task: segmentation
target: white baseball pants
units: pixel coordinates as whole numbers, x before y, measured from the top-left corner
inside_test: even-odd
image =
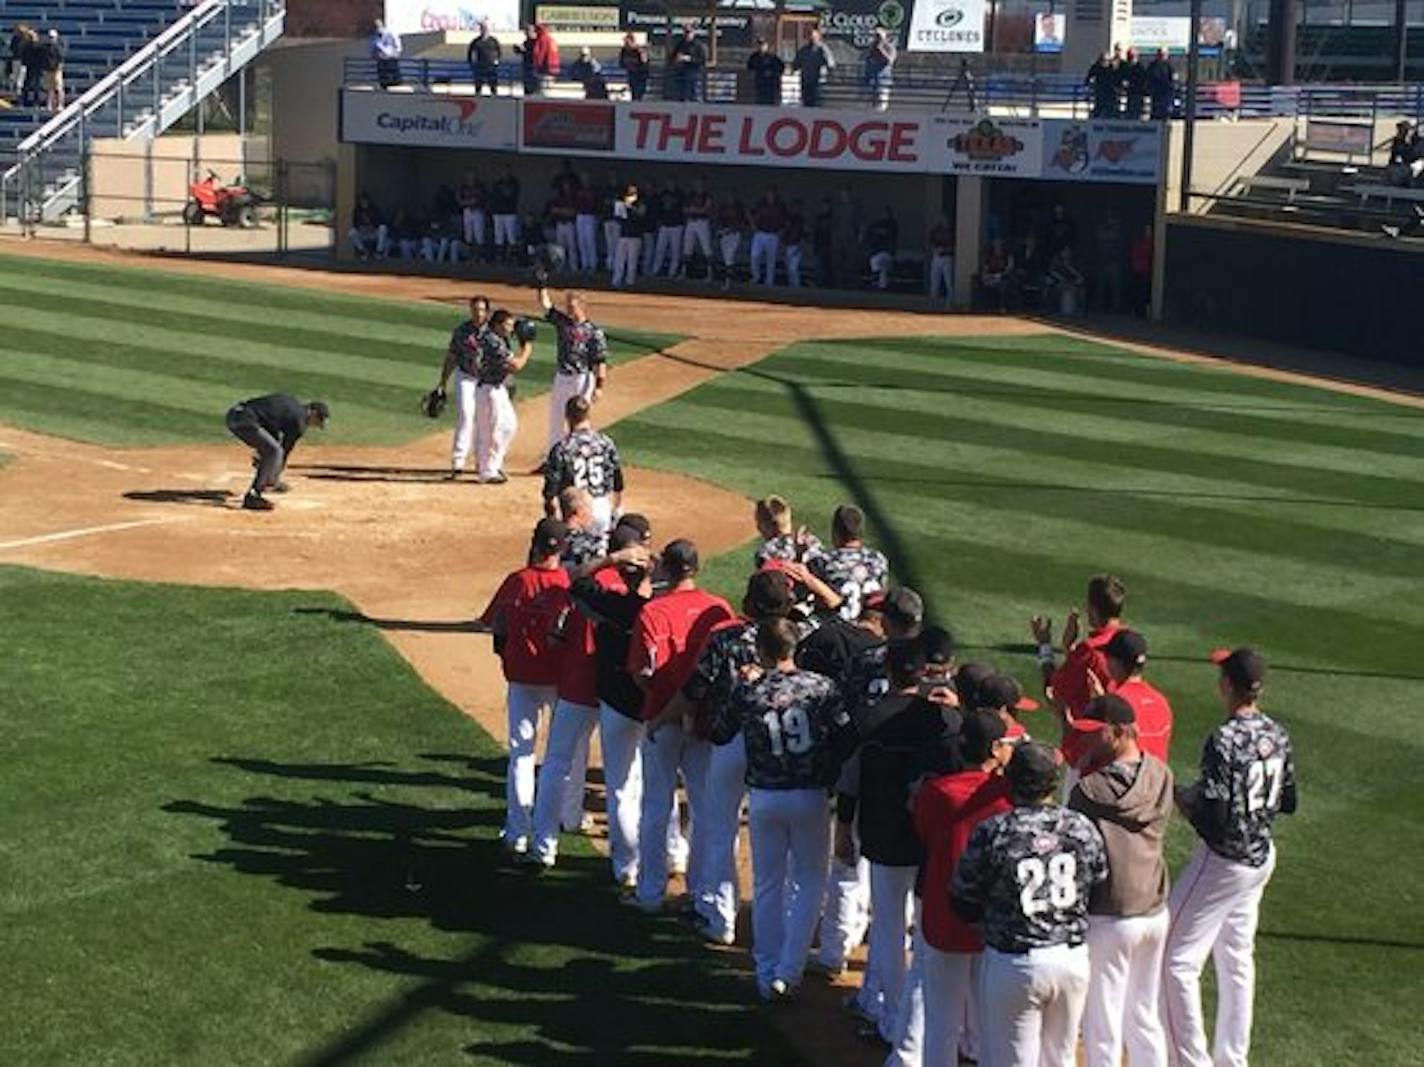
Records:
[[[637,877],[639,854],[639,826],[642,791],[642,771],[640,746],[646,729],[641,721],[632,719],[601,703],[599,710],[600,739],[605,783],[610,853],[615,881],[621,884],[631,883]]]
[[[704,869],[707,875],[706,895],[697,902],[699,912],[708,921],[711,931],[719,937],[735,933],[739,902],[737,865],[736,861],[743,799],[745,795],[746,758],[744,741],[740,733],[725,745],[713,745],[709,758],[707,775],[706,832],[707,859]]]
[[[540,712],[553,706],[556,696],[554,686],[509,682],[507,695],[508,749],[509,756],[506,785],[507,811],[503,837],[511,844],[523,839],[526,843],[532,834],[536,779],[536,747]]]
[[[517,430],[517,416],[506,386],[478,385],[476,392],[476,454],[480,478],[491,478],[502,472],[506,455]]]
[[[741,235],[739,231],[732,230],[722,232],[719,236],[719,249],[724,270],[729,276],[736,263],[740,245]]]
[[[605,535],[610,534],[614,526],[613,505],[613,499],[611,495],[603,495],[591,497],[591,509],[593,520],[592,529],[596,534]]]
[[[695,247],[700,249],[704,258],[710,263],[712,259],[712,250],[710,220],[706,218],[694,218],[687,221],[685,226],[681,252],[683,259],[690,258]]]
[[[785,245],[783,249],[788,286],[798,289],[801,285],[801,273],[803,249],[801,245]]]
[[[888,288],[890,271],[893,265],[893,257],[887,252],[876,252],[869,257],[869,267],[875,277],[875,288],[883,290]]]
[[[484,245],[486,229],[486,214],[483,209],[475,208],[464,208],[462,214],[462,229],[464,241],[472,250],[480,248]]]
[[[575,220],[575,236],[578,254],[573,263],[580,271],[589,272],[596,270],[598,265],[597,237],[598,225],[598,218],[591,214],[578,214]]]
[[[560,829],[577,829],[581,820],[589,741],[598,720],[598,709],[572,703],[560,697],[554,707],[543,764],[539,767],[533,819],[534,848],[540,859],[552,864],[557,858]],[[583,769],[584,773],[575,777],[576,769]]]
[[[1274,848],[1264,866],[1257,868],[1222,858],[1201,843],[1177,879],[1169,900],[1170,923],[1164,953],[1162,1001],[1170,1056],[1183,1067],[1246,1067],[1250,1045],[1254,991],[1254,943],[1261,899],[1276,864]],[[1208,1053],[1200,997],[1200,973],[1208,955],[1214,959],[1217,979],[1217,1008],[1213,1051]]]
[[[577,270],[579,266],[579,257],[577,244],[576,229],[574,221],[560,221],[555,224],[555,243],[563,252],[563,264],[570,269]]]
[[[759,988],[765,993],[773,980],[780,979],[793,987],[801,982],[816,923],[817,910],[825,891],[831,843],[831,820],[826,793],[819,789],[791,790],[749,790],[750,832],[754,884],[752,953]]]
[[[1076,1044],[1089,978],[1089,953],[1087,947],[1061,945],[1010,955],[987,947],[983,955],[980,989],[980,1067],[1076,1067]]]
[[[901,997],[892,1050],[884,1067],[933,1067],[957,1064],[960,1051],[968,1055],[977,1054],[977,1028],[975,1024],[979,954],[944,952],[925,942],[917,921],[913,958]]]
[[[930,265],[928,294],[931,300],[936,300],[942,287],[945,302],[949,303],[953,298],[953,257],[945,254],[936,254],[931,257]]]
[[[667,276],[672,277],[680,271],[682,251],[684,226],[661,225],[658,229],[652,262],[649,270],[650,274],[658,274],[666,250],[668,263]]]
[[[880,998],[878,1007],[862,1000],[862,1005],[875,1017],[882,1036],[891,1041],[908,966],[906,938],[913,913],[913,892],[918,868],[881,865],[870,862],[870,908],[868,969],[873,968],[877,977]]]
[[[477,398],[477,380],[473,377],[456,368],[454,376],[455,424],[453,434],[451,456],[451,468],[457,471],[463,470],[474,443],[476,424]]]
[[[869,924],[870,908],[868,862],[862,857],[853,865],[848,866],[835,859],[831,861],[828,885],[820,926],[818,960],[829,969],[838,970],[844,967],[851,951],[865,939]],[[872,972],[867,968],[862,986],[862,993],[874,985]]]
[[[636,282],[643,238],[619,236],[613,258],[611,285],[615,287],[630,287]]]
[[[669,828],[675,808],[675,794],[679,769],[684,779],[692,824],[686,880],[692,899],[698,899],[706,883],[702,868],[705,863],[706,804],[705,783],[711,744],[684,732],[679,725],[669,724],[659,728],[653,738],[645,736],[640,746],[643,772],[643,788],[638,835],[640,851],[637,887],[638,903],[649,910],[658,907],[665,898],[670,864],[668,844]]]
[[[493,218],[494,222],[494,245],[499,246],[508,246],[513,247],[519,244],[519,229],[518,216],[514,214],[495,214]]]
[[[604,267],[611,272],[613,270],[614,260],[618,243],[621,239],[622,229],[622,222],[618,219],[604,219],[602,226],[605,252]]]
[[[383,224],[371,230],[363,231],[357,228],[353,228],[348,232],[348,237],[353,249],[359,257],[373,255],[379,258],[383,258],[387,255],[389,248],[389,234],[388,227]]]
[[[564,408],[568,401],[577,395],[591,400],[596,384],[596,377],[591,371],[578,374],[568,374],[560,372],[555,374],[550,392],[548,438],[547,447],[550,448],[565,436],[566,428]]]
[[[1120,1067],[1125,1043],[1132,1067],[1168,1067],[1166,1040],[1160,1017],[1160,980],[1163,954],[1169,922],[1169,912],[1165,906],[1151,915],[1132,917],[1090,916],[1087,937],[1091,967],[1087,999],[1083,1019],[1083,1033],[1087,1067]]]
[[[758,231],[753,234],[750,250],[750,259],[751,279],[754,284],[761,283],[769,286],[774,284],[776,264],[779,246],[778,234]]]

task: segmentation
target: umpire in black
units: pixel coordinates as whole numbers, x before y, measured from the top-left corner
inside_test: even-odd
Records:
[[[324,427],[330,415],[328,405],[315,399],[304,404],[288,394],[274,393],[240,402],[230,409],[226,416],[226,426],[232,434],[255,450],[255,476],[242,502],[243,509],[269,511],[275,506],[262,495],[267,488],[282,492],[286,488],[280,477],[293,450],[309,426]]]

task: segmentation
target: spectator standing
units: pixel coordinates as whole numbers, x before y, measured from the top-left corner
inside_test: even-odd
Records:
[[[807,42],[796,52],[792,68],[800,74],[801,102],[803,107],[817,107],[821,105],[823,87],[835,65],[834,57],[829,48],[824,42],[820,30],[812,28]]]
[[[43,77],[44,48],[40,36],[31,28],[27,33],[22,52],[23,78],[21,100],[22,106],[35,107],[40,106]]]
[[[667,254],[666,277],[674,277],[680,273],[685,221],[685,211],[682,193],[673,182],[668,182],[658,196],[658,226],[656,244],[649,274],[657,274],[664,258],[665,249]]]
[[[767,190],[754,212],[754,230],[751,243],[750,256],[751,279],[753,284],[761,283],[769,286],[774,284],[778,254],[780,234],[785,222],[785,217],[776,190],[772,188]]]
[[[803,248],[806,225],[801,202],[797,199],[788,207],[780,234],[780,244],[785,263],[786,280],[788,287],[799,288],[802,283]]]
[[[647,207],[640,200],[637,185],[629,185],[613,207],[614,217],[618,225],[618,238],[612,266],[611,285],[615,288],[632,286],[636,280],[646,226]]]
[[[1100,309],[1115,314],[1122,309],[1124,298],[1124,271],[1126,264],[1126,239],[1121,219],[1115,210],[1109,209],[1102,218],[1094,232],[1093,296]]]
[[[893,67],[897,57],[896,46],[884,28],[877,28],[864,56],[864,81],[867,95],[876,111],[888,110],[893,79]]]
[[[734,274],[742,238],[749,228],[749,222],[745,208],[739,200],[733,198],[723,202],[718,212],[718,249],[720,257],[723,289],[728,289]]]
[[[883,215],[867,227],[866,244],[869,253],[868,264],[874,277],[875,287],[880,290],[887,290],[898,244],[898,225],[891,205],[887,204]]]
[[[600,63],[592,56],[591,49],[587,46],[581,46],[579,56],[569,68],[568,75],[571,79],[586,86],[588,79],[601,70]]]
[[[29,28],[23,23],[18,23],[13,26],[5,61],[5,72],[4,89],[13,93],[18,93],[23,82],[24,63],[23,56]]]
[[[683,26],[681,36],[672,46],[669,54],[666,75],[668,83],[667,92],[668,98],[677,101],[701,101],[704,69],[707,61],[707,49],[697,37],[696,25],[690,22]]]
[[[634,34],[630,32],[625,35],[618,59],[619,66],[625,71],[631,96],[634,101],[641,101],[646,94],[650,73],[649,57],[646,47],[638,42]]]
[[[1150,100],[1150,118],[1154,121],[1165,121],[1170,118],[1174,91],[1174,73],[1165,48],[1159,48],[1154,59],[1148,66],[1145,72],[1146,90]]]
[[[383,20],[379,19],[374,21],[373,31],[368,41],[371,58],[376,61],[378,82],[382,88],[388,89],[401,83],[401,78],[399,61],[402,54],[402,43],[400,37],[386,26]]]
[[[389,230],[382,215],[369,194],[361,193],[352,212],[352,225],[348,237],[354,251],[361,260],[366,261],[372,258],[385,258],[388,252]]]
[[[1154,254],[1153,231],[1152,225],[1147,223],[1129,248],[1128,259],[1132,308],[1134,314],[1146,316],[1151,300],[1151,280]]]
[[[513,260],[520,237],[518,209],[520,185],[511,168],[507,167],[504,175],[495,181],[490,191],[489,206],[494,225],[494,243],[496,255],[504,260]]]
[[[535,27],[535,35],[532,47],[534,71],[539,80],[539,91],[542,92],[548,88],[551,82],[559,77],[561,67],[559,50],[556,40],[545,25],[538,23]]]
[[[1147,71],[1134,49],[1128,48],[1121,70],[1124,98],[1124,117],[1133,121],[1140,121],[1143,116],[1143,107],[1147,92]]]
[[[928,293],[931,301],[937,301],[941,287],[943,288],[945,305],[951,304],[953,297],[953,262],[954,240],[953,230],[947,218],[942,216],[929,233],[927,242],[930,255]]]
[[[471,66],[476,94],[482,94],[486,86],[492,96],[498,94],[498,66],[502,56],[500,41],[490,33],[488,20],[482,20],[479,25],[479,32],[467,48],[467,63]]]
[[[781,106],[781,81],[785,68],[785,63],[775,52],[771,51],[768,42],[763,37],[757,37],[755,49],[749,57],[747,63],[747,69],[752,78],[756,104],[763,106]]]
[[[1112,53],[1104,52],[1090,67],[1085,78],[1085,84],[1089,86],[1092,98],[1092,109],[1091,114],[1093,118],[1114,118],[1118,112],[1118,76]]]
[[[51,28],[43,45],[43,87],[45,95],[45,105],[51,113],[62,110],[65,104],[64,66],[67,48],[57,29]]]

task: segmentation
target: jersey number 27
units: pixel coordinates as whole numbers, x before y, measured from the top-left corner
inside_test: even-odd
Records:
[[[1247,771],[1247,810],[1252,813],[1267,809],[1275,809],[1279,803],[1285,761],[1280,757],[1272,757],[1262,760],[1258,760],[1250,764]]]

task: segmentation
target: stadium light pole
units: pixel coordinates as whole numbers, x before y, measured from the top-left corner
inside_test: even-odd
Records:
[[[1191,0],[1189,23],[1189,38],[1186,87],[1184,110],[1183,150],[1179,195],[1179,212],[1185,213],[1189,212],[1197,101],[1198,76],[1200,55],[1199,32],[1202,16],[1203,0]]]
[[[1402,85],[1406,82],[1407,41],[1406,0],[1395,0],[1396,62],[1395,78]]]

